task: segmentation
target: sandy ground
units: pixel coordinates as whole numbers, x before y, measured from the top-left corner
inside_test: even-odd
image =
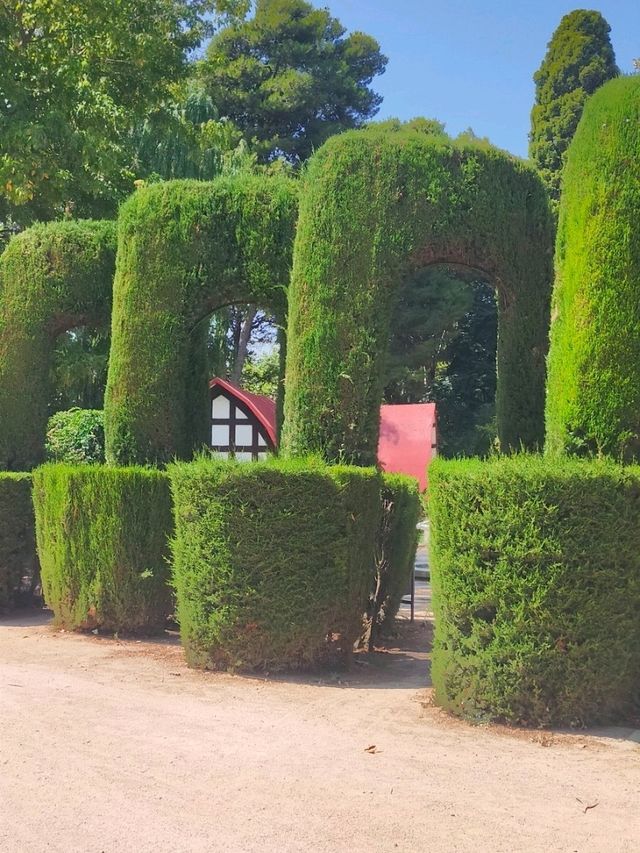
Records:
[[[445,716],[429,702],[425,623],[402,627],[397,648],[361,659],[352,673],[270,680],[188,671],[176,639],[142,643],[54,632],[44,615],[26,615],[0,620],[0,852],[50,851],[122,853],[204,851],[469,851],[545,851],[614,853],[640,850],[640,733],[622,729],[580,734],[515,732],[495,727],[471,727]]]

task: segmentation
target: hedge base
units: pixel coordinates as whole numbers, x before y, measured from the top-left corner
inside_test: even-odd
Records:
[[[169,582],[168,541],[172,531],[172,516],[168,477],[161,471],[138,468],[112,468],[84,465],[49,464],[33,473],[37,542],[41,565],[43,591],[46,602],[54,612],[55,624],[73,630],[102,628],[109,631],[131,633],[152,633],[162,629],[172,609],[172,598]]]
[[[624,721],[640,710],[640,469],[595,462],[520,456],[483,462],[477,460],[437,461],[430,467],[429,508],[431,535],[433,592],[436,626],[432,673],[437,702],[455,713],[474,720],[500,719],[519,724],[547,725],[554,724],[581,725]]]
[[[38,569],[35,542],[34,517],[31,495],[31,478],[30,474],[14,473],[0,473],[0,610],[11,608],[21,601],[25,594],[28,599],[38,578]]]
[[[306,463],[292,460],[249,464],[205,460],[171,466],[170,472],[175,510],[176,530],[173,549],[178,618],[187,660],[191,666],[213,669],[250,670],[298,669],[349,656],[361,631],[362,620],[374,572],[374,543],[380,515],[380,477],[374,470]]]

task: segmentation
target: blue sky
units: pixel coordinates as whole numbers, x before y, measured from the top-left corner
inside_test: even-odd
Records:
[[[448,132],[454,135],[470,126],[479,136],[487,136],[495,144],[521,156],[527,156],[529,117],[534,95],[532,76],[543,58],[548,41],[563,15],[577,8],[594,8],[602,13],[612,28],[611,37],[619,66],[626,74],[632,70],[632,60],[640,55],[640,0],[606,0],[593,6],[557,0],[392,0],[315,0],[315,5],[325,5],[350,30],[359,29],[377,38],[389,60],[386,73],[375,81],[374,88],[385,97],[378,118],[396,116],[404,120],[420,115],[445,121]]]

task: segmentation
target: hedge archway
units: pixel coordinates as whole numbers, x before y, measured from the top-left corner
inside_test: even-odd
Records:
[[[219,307],[235,303],[256,303],[272,309],[277,316],[284,316],[297,208],[297,188],[285,177],[239,176],[210,182],[174,181],[141,188],[123,205],[118,222],[118,248],[112,321],[112,339],[105,403],[105,427],[107,460],[117,464],[165,462],[177,457],[187,459],[206,438],[208,398],[204,359],[203,319]]]
[[[547,405],[547,450],[551,452],[604,453],[630,459],[640,455],[640,77],[617,78],[601,87],[588,101],[569,151],[564,171],[556,254],[556,277],[553,297]]]
[[[12,239],[0,260],[0,470],[29,470],[43,460],[48,408],[51,397],[50,376],[53,350],[57,336],[78,325],[102,326],[109,323],[115,256],[115,222],[79,221],[34,226]]]
[[[502,450],[540,446],[544,435],[544,391],[553,243],[553,224],[543,186],[533,170],[507,154],[483,143],[456,143],[403,130],[395,132],[374,128],[347,133],[329,140],[310,162],[301,201],[289,298],[288,346],[283,447],[290,454],[320,452],[326,457],[364,464],[375,463],[385,354],[393,300],[403,276],[430,263],[461,264],[484,272],[496,287],[499,314],[497,416]]]

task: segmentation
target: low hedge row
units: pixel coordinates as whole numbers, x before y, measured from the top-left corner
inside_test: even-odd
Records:
[[[37,562],[34,531],[34,516],[31,495],[31,475],[24,473],[13,473],[1,472],[0,477],[0,609],[10,608],[15,604],[23,590],[30,591],[37,576]]]
[[[171,500],[167,474],[161,471],[141,468],[112,468],[88,465],[47,464],[33,472],[33,496],[35,509],[37,546],[40,558],[44,599],[53,611],[56,624],[69,629],[103,628],[110,631],[150,633],[162,628],[171,610],[171,596],[169,584],[168,542],[172,530]]]
[[[380,478],[376,470],[342,466],[329,467],[318,462],[279,460],[249,464],[203,460],[170,467],[176,529],[172,547],[178,618],[187,659],[192,666],[216,669],[270,669],[306,667],[349,655],[360,634],[374,571],[374,547],[380,516]]]
[[[375,574],[365,621],[365,646],[372,648],[379,635],[392,627],[403,597],[409,589],[414,568],[418,537],[417,525],[421,514],[421,502],[418,482],[414,478],[400,474],[383,474],[381,486],[381,518],[378,535],[375,562]]]
[[[481,462],[477,460],[435,461],[429,471],[429,511],[431,527],[431,559],[436,627],[432,674],[438,703],[456,713],[475,720],[495,719],[534,724],[590,724],[624,719],[638,711],[640,678],[640,469],[607,463],[520,456]]]

